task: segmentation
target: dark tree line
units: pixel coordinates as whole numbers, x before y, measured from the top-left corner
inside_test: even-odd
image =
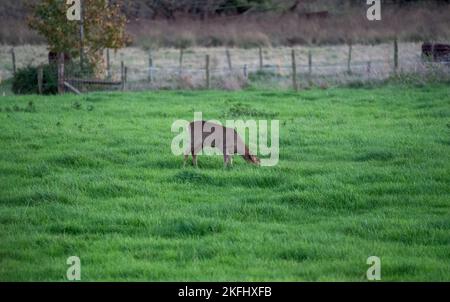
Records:
[[[366,0],[125,0],[124,10],[130,18],[143,18],[176,20],[178,17],[187,16],[195,18],[206,19],[210,17],[226,15],[239,15],[262,12],[278,12],[301,11],[306,13],[315,10],[315,7],[328,7],[332,6],[337,7],[346,7],[366,5]],[[413,4],[423,3],[426,1],[420,0],[383,0],[382,3],[386,5],[396,5],[403,6]],[[426,3],[435,4],[449,4],[450,0],[430,0]]]
[[[180,16],[189,16],[206,19],[212,16],[221,15],[228,15],[243,14],[250,11],[276,9],[278,5],[274,0],[136,0],[126,0],[124,8],[130,17],[140,17],[156,19],[157,18],[163,18],[173,20]]]
[[[242,15],[261,12],[288,12],[294,10],[305,12],[315,11],[317,7],[325,8],[329,7],[346,8],[344,7],[366,5],[366,0],[121,0],[124,4],[123,10],[130,19],[136,18],[155,19],[159,18],[163,19],[174,20],[182,16],[187,16],[195,18],[206,19],[210,17],[225,15]],[[2,0],[2,4],[0,7],[0,16],[5,17],[22,18],[26,16],[28,3],[38,3],[42,0]],[[435,4],[449,4],[450,0],[382,0],[382,4],[405,6],[412,4],[420,4],[424,5]],[[112,4],[117,0],[109,0]]]

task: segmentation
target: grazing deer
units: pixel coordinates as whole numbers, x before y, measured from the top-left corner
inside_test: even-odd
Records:
[[[235,129],[227,128],[220,125],[204,121],[197,121],[189,123],[188,130],[190,134],[190,147],[185,151],[184,166],[189,158],[189,154],[191,154],[193,159],[193,165],[198,167],[197,158],[197,154],[206,147],[210,147],[217,148],[223,152],[224,162],[224,167],[226,167],[233,164],[233,160],[232,156],[235,154],[239,154],[248,162],[256,165],[260,165],[260,159],[250,153],[248,146],[244,142],[238,134]],[[215,139],[209,142],[214,135]]]

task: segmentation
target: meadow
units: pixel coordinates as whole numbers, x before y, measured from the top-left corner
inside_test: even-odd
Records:
[[[66,281],[67,257],[81,257],[82,281],[366,281],[367,257],[378,256],[381,260],[382,281],[449,281],[450,274],[450,90],[448,85],[433,84],[428,86],[411,86],[387,85],[382,87],[314,89],[297,92],[248,90],[236,92],[210,91],[181,91],[94,93],[83,96],[0,96],[0,281]],[[192,119],[195,111],[202,111],[204,118],[224,120],[228,117],[247,119],[264,119],[268,116],[280,120],[280,161],[276,167],[254,167],[237,158],[232,168],[224,169],[222,157],[199,157],[199,168],[183,167],[183,158],[172,155],[170,145],[174,134],[169,130],[175,119]]]

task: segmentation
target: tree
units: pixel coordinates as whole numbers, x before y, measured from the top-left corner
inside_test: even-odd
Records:
[[[83,54],[96,69],[102,68],[102,57],[104,48],[118,49],[124,47],[131,42],[125,31],[127,20],[125,16],[121,11],[121,1],[115,0],[113,4],[108,4],[109,1],[101,0],[83,0],[83,9],[84,37],[83,41],[80,40],[79,27],[79,22],[75,21],[69,21],[67,18],[67,11],[69,7],[65,0],[43,0],[39,3],[32,6],[32,13],[28,20],[29,26],[37,31],[46,38],[50,51],[58,53],[69,53],[72,58],[80,57],[80,44],[84,49]]]

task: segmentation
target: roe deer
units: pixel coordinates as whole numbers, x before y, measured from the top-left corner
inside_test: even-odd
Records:
[[[232,165],[233,161],[232,155],[239,154],[248,162],[256,165],[260,165],[260,159],[250,153],[249,148],[238,134],[235,129],[227,128],[220,125],[204,121],[197,121],[189,123],[188,130],[190,134],[190,147],[185,151],[184,164],[185,166],[190,154],[191,154],[193,159],[193,165],[198,167],[197,158],[197,154],[206,147],[210,147],[217,148],[223,152],[224,162],[224,168],[229,164]],[[205,144],[205,140],[210,136],[209,140],[211,140],[211,135],[217,138]]]

